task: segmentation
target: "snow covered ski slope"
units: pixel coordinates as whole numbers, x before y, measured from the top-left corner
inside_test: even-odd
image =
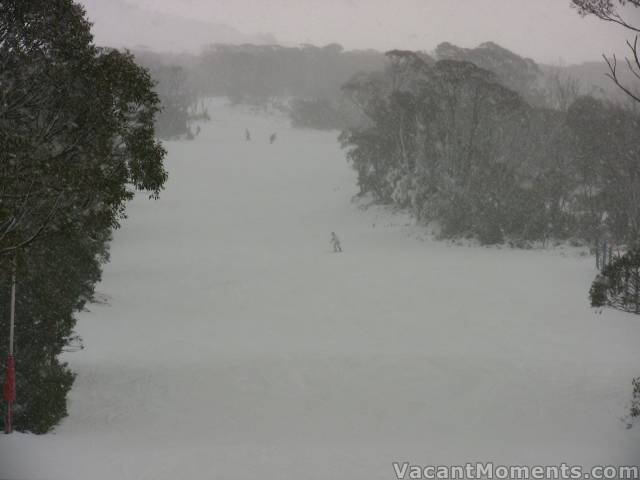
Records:
[[[99,291],[109,300],[81,315],[78,328],[87,348],[66,358],[78,375],[71,397],[69,417],[51,435],[0,435],[0,478],[72,480],[339,479],[394,479],[392,461],[407,461],[422,465],[493,461],[503,464],[633,464],[640,460],[640,428],[627,430],[622,420],[631,397],[631,378],[640,374],[640,319],[608,310],[597,316],[588,307],[587,290],[594,273],[591,259],[569,253],[454,246],[419,236],[409,219],[374,208],[363,210],[349,200],[356,192],[355,179],[332,133],[292,130],[281,117],[255,115],[214,102],[212,117],[194,142],[167,142],[170,181],[160,200],[135,199],[123,228],[117,232]],[[344,253],[333,254],[329,241],[332,230],[340,237]]]

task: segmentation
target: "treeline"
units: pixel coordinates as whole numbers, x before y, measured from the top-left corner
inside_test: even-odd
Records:
[[[546,106],[553,97],[534,80],[535,64],[525,64],[524,75],[518,78],[513,74],[523,71],[521,62],[509,55],[491,56],[494,73],[456,55],[441,55],[458,59],[437,59],[418,52],[395,51],[387,53],[391,64],[383,71],[358,76],[345,85],[344,91],[367,119],[366,125],[343,132],[340,138],[357,173],[360,193],[372,195],[377,201],[407,208],[422,222],[438,222],[443,237],[474,237],[487,244],[509,241],[522,246],[550,239],[578,239],[594,244],[607,235],[619,244],[635,244],[640,232],[640,119],[634,111],[592,97],[578,96],[576,91],[553,108]]]
[[[134,52],[136,63],[144,67],[149,71],[154,83],[153,88],[160,100],[161,108],[156,118],[155,129],[158,136],[163,139],[194,139],[193,123],[197,121],[206,121],[210,119],[207,109],[201,100],[203,96],[194,83],[195,61],[195,56],[189,55],[161,54],[144,49],[139,49]]]
[[[308,45],[297,47],[243,45],[215,45],[210,47],[200,55],[198,65],[194,73],[195,83],[203,94],[211,96],[228,96],[233,102],[262,103],[274,98],[320,99],[335,100],[340,96],[340,88],[350,77],[359,72],[368,72],[378,70],[384,67],[385,61],[384,55],[376,51],[344,51],[339,44],[331,44],[324,47]]]
[[[147,71],[138,66],[131,55],[94,46],[83,8],[70,0],[10,0],[2,3],[0,12],[0,219],[0,374],[4,380],[9,341],[10,294],[13,275],[17,278],[15,342],[17,397],[15,405],[14,429],[42,434],[57,424],[67,411],[66,396],[73,382],[74,374],[60,359],[61,352],[81,348],[81,340],[74,333],[76,316],[94,297],[94,287],[101,277],[102,265],[107,261],[111,234],[125,216],[125,206],[138,190],[156,197],[168,178],[163,166],[164,149],[155,139],[154,120],[159,108],[159,97],[152,91],[153,83]],[[3,419],[7,412],[4,401],[2,407]]]
[[[360,121],[359,115],[341,94],[341,86],[358,72],[370,72],[383,68],[387,61],[382,53],[375,51],[345,51],[337,43],[322,47],[308,45],[293,47],[249,45],[211,45],[199,55],[162,54],[146,50],[135,50],[134,54],[137,62],[149,69],[156,84],[154,88],[160,97],[163,108],[157,119],[157,130],[161,138],[181,138],[188,137],[192,121],[209,117],[201,102],[204,97],[226,96],[231,102],[259,106],[276,105],[289,113],[294,125],[302,127],[334,129],[344,128]]]
[[[340,88],[349,78],[361,71],[368,72],[383,68],[386,61],[384,55],[376,51],[344,51],[339,44],[331,44],[324,47],[306,45],[299,47],[285,47],[274,45],[211,45],[198,56],[162,54],[146,50],[134,50],[136,61],[150,70],[155,83],[154,89],[161,99],[162,109],[157,119],[156,128],[160,138],[188,138],[192,136],[191,123],[196,120],[208,119],[208,113],[201,103],[202,98],[220,96],[228,97],[231,102],[262,106],[276,104],[290,113],[294,125],[302,127],[325,128],[343,128],[360,120],[350,104],[344,101]]]
[[[136,60],[151,71],[164,108],[158,118],[158,131],[165,138],[185,136],[194,117],[204,113],[197,108],[199,99],[214,96],[227,96],[232,102],[256,105],[277,105],[288,113],[294,126],[312,128],[341,130],[360,124],[363,120],[361,113],[344,97],[341,87],[356,75],[385,70],[389,59],[382,53],[373,50],[345,51],[338,43],[321,47],[306,45],[295,47],[285,47],[274,45],[211,45],[198,55],[159,54],[146,50],[135,51]],[[446,42],[441,44],[430,54],[432,59],[467,61],[496,74],[503,85],[519,93],[526,102],[534,106],[563,110],[580,94],[588,93],[601,97],[620,98],[618,89],[605,77],[606,64],[585,64],[581,66],[554,67],[537,64],[491,42],[484,43],[475,48],[461,48]]]

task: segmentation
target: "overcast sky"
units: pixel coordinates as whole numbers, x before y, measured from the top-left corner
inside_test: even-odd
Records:
[[[115,26],[122,21],[122,16],[101,10],[97,5],[127,3],[145,11],[153,11],[200,21],[228,25],[246,34],[271,33],[284,44],[311,43],[319,45],[336,42],[348,48],[373,48],[383,50],[395,48],[431,50],[440,42],[448,41],[468,48],[490,39],[522,55],[547,63],[571,63],[599,59],[602,53],[624,53],[624,40],[631,36],[623,28],[591,18],[581,18],[569,5],[569,0],[82,0],[96,26],[97,43],[118,44],[118,39],[108,33],[119,31]],[[162,32],[147,34],[145,41],[151,47],[162,45]],[[636,9],[631,13],[640,24],[640,11]]]

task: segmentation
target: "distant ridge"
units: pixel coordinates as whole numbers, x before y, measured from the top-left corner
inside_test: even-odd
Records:
[[[96,43],[103,46],[137,48],[147,48],[157,51],[198,53],[203,46],[214,43],[239,44],[249,43],[260,45],[279,43],[272,34],[259,34],[255,35],[245,34],[225,24],[209,23],[171,15],[144,9],[121,0],[79,0],[85,6],[89,18],[94,22],[93,31]]]

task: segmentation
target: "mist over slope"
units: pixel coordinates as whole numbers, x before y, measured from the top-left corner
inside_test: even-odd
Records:
[[[145,9],[121,0],[82,0],[81,2],[86,8],[89,19],[94,21],[93,32],[97,44],[119,48],[145,47],[160,51],[173,52],[197,52],[205,45],[216,43],[240,44],[249,43],[260,45],[278,43],[275,37],[269,34],[245,34],[225,24],[204,22]]]

